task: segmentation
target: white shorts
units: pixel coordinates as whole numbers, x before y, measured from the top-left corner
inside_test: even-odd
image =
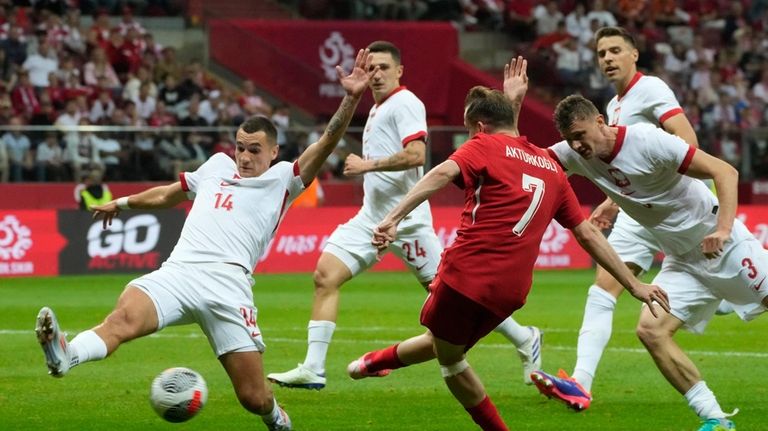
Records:
[[[165,262],[158,270],[133,280],[128,284],[138,287],[150,297],[155,305],[158,318],[158,331],[168,326],[196,323],[201,327],[217,357],[229,352],[240,351],[264,351],[266,347],[257,323],[257,311],[254,305],[252,290],[253,278],[242,268],[236,265],[224,263],[193,263]]]
[[[406,265],[416,276],[421,283],[429,282],[435,277],[443,249],[440,241],[437,237],[431,224],[414,224],[404,225],[398,227],[397,238],[390,248]],[[365,270],[376,262],[376,249],[371,243],[373,236],[373,231],[376,225],[360,213],[344,224],[339,225],[330,236],[323,251],[334,255],[343,262],[354,276]]]
[[[664,259],[661,271],[653,281],[668,293],[673,315],[684,322],[686,328],[696,333],[702,333],[722,299],[731,302],[748,317],[752,319],[760,314],[760,304],[768,295],[768,282],[765,282],[768,271],[768,253],[738,220],[734,225],[730,246],[719,259],[706,259],[698,247],[683,256],[668,256]]]
[[[655,239],[649,231],[625,213],[626,212],[620,211],[614,224],[613,228],[608,237],[608,242],[615,250],[623,262],[633,263],[640,267],[644,272],[648,271],[653,263],[653,259],[660,249]]]

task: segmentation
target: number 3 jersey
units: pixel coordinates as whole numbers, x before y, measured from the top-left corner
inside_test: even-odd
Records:
[[[258,177],[240,178],[234,160],[219,152],[210,158],[194,172],[180,173],[182,188],[194,202],[186,220],[179,239],[168,261],[189,262],[221,262],[237,264],[251,272],[264,252],[269,242],[273,238],[282,217],[292,201],[305,189],[299,174],[299,163],[279,162]]]
[[[465,190],[465,203],[457,236],[453,244],[443,254],[438,277],[450,287],[503,318],[523,305],[531,286],[532,274],[543,235],[553,218],[566,228],[573,228],[585,220],[578,201],[562,169],[544,150],[533,145],[524,138],[500,134],[487,134],[479,133],[462,146],[448,158],[457,163],[461,172],[454,182]]]
[[[587,177],[615,202],[632,218],[649,230],[666,254],[678,255],[687,252],[699,245],[704,236],[712,232],[716,223],[717,199],[702,182],[684,174],[697,150],[679,138],[649,124],[637,124],[630,126],[618,126],[617,140],[612,153],[605,159],[598,158],[584,159],[564,141],[550,147],[551,152],[568,172]]]

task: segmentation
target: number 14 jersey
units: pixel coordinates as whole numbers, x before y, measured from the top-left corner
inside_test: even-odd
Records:
[[[300,194],[304,187],[300,177],[298,163],[279,162],[258,177],[240,178],[234,160],[219,152],[210,158],[194,172],[185,172],[180,175],[182,187],[194,202],[186,220],[179,239],[168,261],[189,262],[223,262],[237,264],[251,272],[266,249],[290,203]]]

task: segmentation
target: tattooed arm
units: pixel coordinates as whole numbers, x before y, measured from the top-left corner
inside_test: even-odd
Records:
[[[329,122],[323,134],[318,141],[309,146],[300,156],[298,160],[300,173],[303,182],[306,186],[311,183],[328,157],[332,152],[344,134],[364,91],[365,91],[372,76],[378,71],[378,67],[371,67],[372,57],[367,49],[358,52],[354,68],[349,75],[345,75],[340,66],[336,67],[340,83],[345,90],[346,94],[336,112]]]

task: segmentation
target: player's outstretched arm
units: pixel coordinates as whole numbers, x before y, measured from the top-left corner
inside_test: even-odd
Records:
[[[380,159],[363,159],[355,154],[350,154],[345,160],[345,164],[343,172],[345,176],[355,176],[374,171],[400,171],[410,169],[416,167],[423,166],[426,160],[426,144],[424,140],[417,139],[408,143],[403,150],[396,153],[389,157]]]
[[[372,56],[368,49],[361,50],[357,54],[355,64],[350,74],[346,75],[341,66],[336,66],[339,81],[346,93],[338,109],[329,122],[323,134],[317,142],[312,144],[300,155],[298,160],[300,173],[303,182],[307,185],[311,183],[330,154],[343,136],[351,120],[357,106],[372,77],[378,70],[378,66],[372,67]]]
[[[504,70],[503,92],[515,107],[515,124],[516,130],[519,134],[519,125],[518,121],[524,98],[528,88],[527,65],[527,60],[521,56],[518,56],[505,65]]]
[[[388,213],[378,226],[374,230],[374,236],[371,243],[381,251],[385,250],[395,238],[397,225],[408,214],[419,205],[429,198],[432,194],[441,189],[454,180],[461,172],[457,163],[452,160],[447,160],[431,170],[420,180],[415,185],[406,195],[400,203]]]
[[[595,208],[589,217],[589,221],[601,230],[609,229],[612,225],[613,221],[616,217],[619,211],[618,205],[608,196],[604,201]]]
[[[635,278],[600,231],[587,220],[578,225],[572,230],[579,244],[604,268],[619,281],[630,294],[648,305],[653,315],[658,316],[653,304],[655,302],[667,312],[670,311],[669,301],[666,292],[658,286],[642,283]]]
[[[180,182],[176,182],[169,185],[154,187],[134,195],[127,196],[116,199],[102,205],[95,205],[90,208],[93,212],[93,219],[103,219],[103,227],[106,229],[111,223],[113,218],[119,215],[121,210],[130,209],[157,209],[170,208],[175,206],[188,198],[182,187]]]
[[[696,150],[689,166],[685,174],[698,179],[714,179],[719,205],[717,216],[716,231],[705,237],[701,245],[703,254],[708,258],[716,258],[722,253],[725,241],[730,237],[736,213],[738,201],[738,180],[739,174],[736,169],[724,161],[708,154],[701,150]]]

